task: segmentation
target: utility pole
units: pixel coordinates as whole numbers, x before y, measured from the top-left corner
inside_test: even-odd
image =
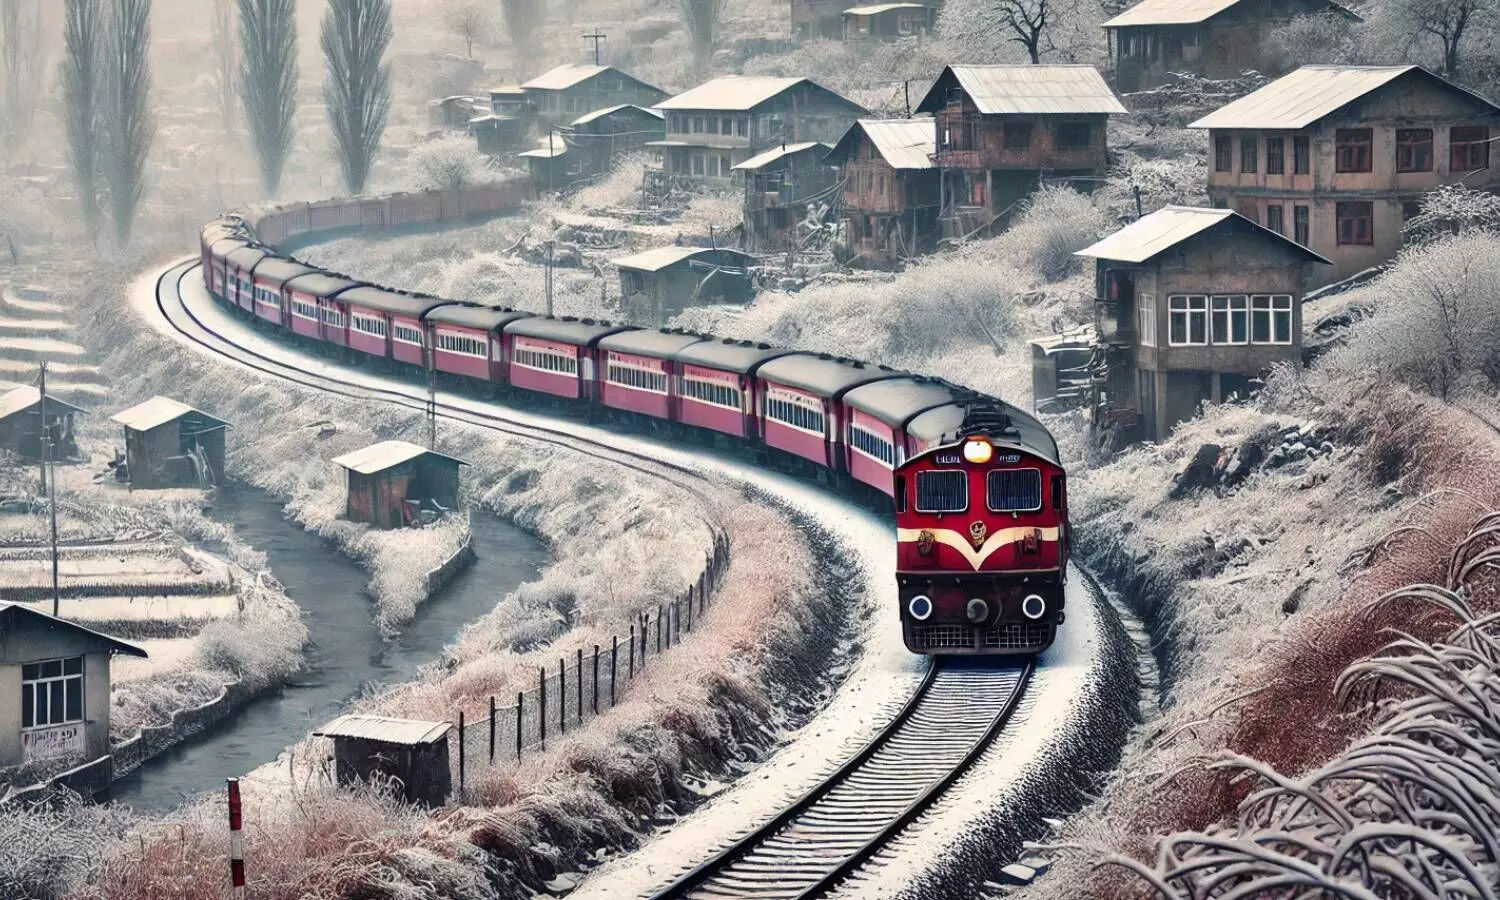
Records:
[[[435,365],[435,347],[426,347],[424,354],[428,379],[427,423],[428,427],[428,449],[436,452],[436,430],[437,426],[436,415],[437,404],[436,399],[437,379]]]
[[[55,479],[55,469],[49,471],[53,453],[53,441],[46,414],[46,380],[47,364],[44,360],[40,365],[39,378],[39,415],[41,426],[42,472],[42,487],[47,494],[49,507],[52,595],[52,616],[57,617],[60,611],[59,569]]]
[[[549,127],[549,131],[548,138],[549,144],[548,148],[549,152],[548,157],[548,178],[549,194],[555,189],[554,184],[555,159],[554,138],[555,128]]]
[[[600,65],[600,43],[605,40],[607,36],[596,28],[595,33],[582,35],[584,39],[593,41],[593,51],[594,65]]]
[[[38,380],[39,392],[39,420],[41,424],[41,432],[39,436],[39,446],[42,450],[39,477],[39,494],[45,494],[48,489],[48,478],[46,454],[45,450],[47,437],[46,430],[46,383],[47,365],[46,361],[41,361]]]
[[[546,243],[545,285],[546,307],[545,311],[548,316],[553,315],[553,259],[554,241],[550,238]]]

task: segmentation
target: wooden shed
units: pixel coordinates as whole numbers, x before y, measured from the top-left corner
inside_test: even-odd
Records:
[[[742,303],[748,301],[755,291],[748,270],[755,262],[754,256],[727,248],[667,246],[612,260],[619,271],[623,303],[633,318],[660,326],[687,307],[723,303]]]
[[[338,717],[312,734],[333,739],[337,783],[343,787],[387,777],[397,783],[402,797],[409,802],[432,808],[446,804],[452,785],[447,734],[453,729],[452,723],[411,720],[369,715],[350,714]]]
[[[190,486],[216,486],[223,476],[225,457],[225,432],[230,424],[171,398],[157,396],[145,402],[115,415],[110,420],[123,425],[126,449],[125,455],[129,483],[137,488],[160,488]]]
[[[438,512],[455,509],[458,504],[459,466],[467,464],[460,460],[405,441],[394,440],[380,442],[335,458],[332,462],[348,470],[346,516],[351,521],[368,523],[380,528],[401,527],[419,522],[423,509]]]
[[[27,459],[40,459],[42,455],[42,433],[44,426],[53,427],[56,446],[55,459],[65,459],[77,456],[78,450],[74,436],[74,418],[84,410],[49,395],[43,411],[39,389],[33,386],[22,386],[0,395],[0,450],[9,451]]]

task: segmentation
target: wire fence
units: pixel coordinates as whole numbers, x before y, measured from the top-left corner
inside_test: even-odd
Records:
[[[730,559],[726,537],[718,535],[697,582],[689,586],[683,595],[641,615],[625,634],[615,636],[609,644],[580,648],[535,672],[534,686],[511,697],[489,697],[487,715],[470,718],[461,710],[453,720],[458,728],[450,741],[450,764],[461,797],[469,774],[487,767],[517,764],[528,751],[541,750],[621,702],[630,682],[644,673],[650,663],[690,634],[712,600]]]

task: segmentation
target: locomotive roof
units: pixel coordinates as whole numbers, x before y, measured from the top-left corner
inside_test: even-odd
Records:
[[[623,332],[609,336],[598,342],[601,348],[626,353],[653,356],[663,359],[670,359],[672,354],[688,346],[705,340],[705,336],[699,334],[642,329],[633,331]]]
[[[298,291],[319,297],[327,298],[344,290],[359,286],[364,283],[315,269],[289,280],[288,284]]]
[[[390,289],[368,285],[363,285],[352,288],[339,296],[340,300],[391,314],[420,318],[424,314],[435,307],[452,302],[431,296],[401,293]]]
[[[903,376],[866,384],[851,390],[844,396],[843,402],[850,407],[875,417],[893,428],[903,427],[915,417],[932,408],[952,403],[955,395],[951,387],[942,381],[921,376]]]
[[[687,364],[729,371],[742,375],[749,373],[768,360],[788,355],[792,351],[762,343],[725,338],[717,340],[707,339],[686,346],[670,355],[673,360]]]
[[[810,391],[829,398],[836,398],[852,387],[900,374],[891,369],[842,358],[803,352],[797,352],[765,363],[758,371],[758,377],[795,388]]]
[[[543,316],[533,316],[511,322],[503,328],[507,334],[552,340],[582,346],[591,346],[607,335],[633,330],[635,326],[614,324],[604,321],[588,319],[562,318]]]
[[[987,403],[993,403],[1008,417],[1017,434],[992,436],[1010,440],[1052,463],[1060,463],[1059,452],[1054,438],[1042,423],[1030,414],[1012,405],[999,400],[987,399]],[[908,423],[905,429],[909,435],[928,444],[954,443],[966,417],[967,407],[960,401],[923,412]]]
[[[239,268],[246,269],[252,268],[263,259],[270,255],[270,251],[262,247],[247,245],[229,252],[225,256],[226,260]]]
[[[233,250],[229,248],[236,246],[242,248],[250,246],[252,242],[246,237],[239,234],[232,234],[216,238],[208,245],[216,257],[224,257]],[[218,250],[222,245],[223,251]]]
[[[315,268],[293,260],[280,257],[268,256],[257,265],[254,272],[255,276],[277,281],[283,284],[298,276],[317,271]]]
[[[455,303],[434,308],[427,314],[426,319],[434,323],[455,325],[494,332],[514,321],[535,316],[534,313],[502,307],[468,303]]]

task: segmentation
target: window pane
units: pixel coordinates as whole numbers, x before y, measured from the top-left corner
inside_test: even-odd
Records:
[[[28,728],[35,726],[35,713],[34,686],[30,683],[22,683],[22,728]]]
[[[65,717],[66,721],[77,721],[83,719],[83,681],[80,676],[66,680]]]
[[[41,677],[46,678],[50,678],[59,677],[62,673],[62,664],[60,660],[53,660],[41,664]]]
[[[48,713],[50,722],[55,723],[63,721],[63,716],[65,705],[65,687],[63,681],[49,682],[50,693]]]
[[[82,674],[83,670],[83,657],[80,656],[67,659],[63,661],[63,668],[64,674]]]
[[[25,681],[33,681],[40,677],[40,668],[39,664],[27,664],[22,666],[22,679]]]

